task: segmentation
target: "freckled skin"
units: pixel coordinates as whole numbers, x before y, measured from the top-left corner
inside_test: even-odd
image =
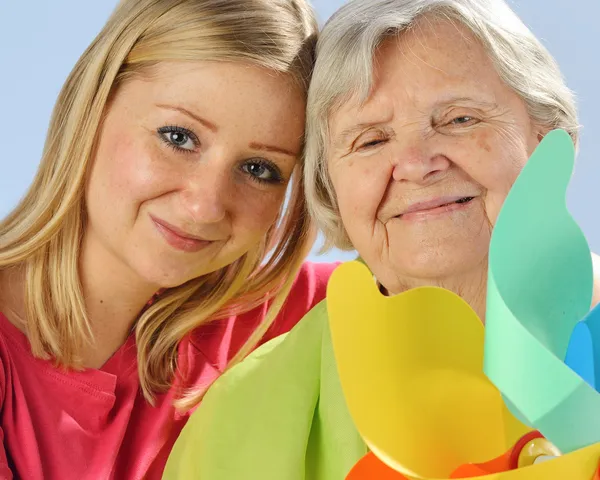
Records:
[[[296,154],[300,151],[303,132],[305,103],[303,94],[294,87],[289,77],[244,64],[218,62],[160,63],[147,78],[133,79],[120,88],[112,100],[101,131],[86,191],[88,222],[83,253],[91,263],[121,274],[132,281],[159,287],[175,286],[228,265],[259,243],[276,219],[283,201],[287,182],[297,162],[297,156],[259,150],[254,143],[276,146]],[[151,220],[150,214],[188,233],[216,241],[200,252],[182,252],[167,244]],[[199,142],[192,152],[175,151],[156,130],[166,126],[178,126],[193,132]],[[279,169],[283,180],[279,183],[260,184],[241,168],[251,159],[267,159]],[[219,128],[215,131],[182,112],[156,105],[182,107]]]
[[[332,115],[330,122],[331,131],[329,169],[344,225],[352,243],[383,285],[394,294],[417,285],[441,285],[469,296],[465,289],[484,290],[487,258],[491,229],[509,189],[546,130],[532,123],[524,103],[500,78],[483,48],[465,28],[447,21],[430,18],[419,23],[417,28],[384,42],[377,51],[374,64],[374,88],[366,103],[348,102]],[[406,221],[398,215],[413,203],[451,195],[476,196],[466,207],[448,214],[429,217],[418,221]],[[340,133],[352,126],[363,122],[372,124],[343,143],[338,142]]]

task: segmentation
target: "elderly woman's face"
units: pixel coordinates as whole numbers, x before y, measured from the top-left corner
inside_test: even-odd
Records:
[[[541,131],[532,124],[524,103],[500,78],[483,48],[466,29],[446,21],[428,19],[409,32],[386,41],[378,51],[374,64],[374,90],[366,103],[348,102],[330,117],[329,170],[338,201],[342,220],[352,243],[385,287],[392,291],[401,289],[407,279],[417,283],[426,283],[474,271],[486,264],[491,229],[509,189],[539,141]]]

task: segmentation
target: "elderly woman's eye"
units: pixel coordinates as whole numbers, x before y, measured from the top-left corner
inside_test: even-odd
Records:
[[[157,131],[162,141],[168,146],[177,151],[184,152],[193,152],[198,146],[199,142],[197,136],[189,130],[182,127],[174,126],[166,126],[158,129]]]
[[[474,117],[470,116],[460,116],[453,119],[452,119],[450,123],[454,125],[462,125],[472,123],[475,119]]]
[[[376,138],[365,142],[361,143],[358,148],[361,149],[366,149],[378,146],[386,141],[388,139],[382,138]]]

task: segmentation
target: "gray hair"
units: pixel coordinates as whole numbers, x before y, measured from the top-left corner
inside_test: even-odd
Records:
[[[522,98],[533,122],[549,128],[561,128],[567,131],[577,146],[579,126],[573,93],[567,87],[556,62],[546,49],[503,0],[354,0],[341,8],[326,24],[318,42],[316,64],[308,96],[305,180],[309,212],[325,235],[324,251],[334,246],[346,250],[353,248],[341,222],[335,194],[328,173],[327,163],[328,123],[330,116],[343,102],[353,98],[365,101],[371,90],[373,79],[373,62],[376,49],[385,39],[399,34],[412,27],[419,18],[426,14],[436,15],[463,24],[482,43],[503,81]]]

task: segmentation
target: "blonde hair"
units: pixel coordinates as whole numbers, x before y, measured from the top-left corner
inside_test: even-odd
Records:
[[[26,277],[26,328],[33,355],[43,358],[52,358],[61,366],[81,368],[81,348],[93,344],[93,336],[86,313],[79,274],[78,263],[85,222],[84,187],[95,143],[108,100],[119,84],[163,61],[196,61],[201,60],[247,62],[289,75],[306,92],[314,61],[314,45],[318,28],[313,11],[305,0],[122,0],[103,29],[79,60],[67,80],[57,100],[37,176],[22,201],[0,224],[0,269],[23,265]],[[140,384],[146,399],[152,403],[155,394],[170,388],[176,375],[177,345],[190,331],[209,321],[252,309],[267,300],[272,302],[266,318],[230,362],[234,365],[255,346],[273,321],[310,246],[312,231],[305,209],[301,166],[297,166],[292,179],[287,207],[282,205],[279,220],[269,231],[261,244],[227,267],[166,291],[142,313],[135,326]],[[195,405],[204,390],[196,388],[182,393],[178,405],[183,408]]]
[[[522,98],[533,121],[545,127],[566,129],[577,145],[578,131],[578,119],[573,94],[566,86],[556,61],[503,0],[371,0],[367,1],[355,0],[342,7],[328,22],[321,33],[317,46],[317,59],[308,97],[305,163],[305,186],[310,215],[325,235],[326,240],[323,251],[335,246],[341,249],[353,249],[340,218],[335,193],[328,174],[326,156],[329,117],[342,102],[357,98],[361,103],[367,99],[372,87],[374,55],[378,47],[385,39],[411,29],[419,19],[428,14],[458,22],[468,28],[483,45],[494,64],[502,80]]]

